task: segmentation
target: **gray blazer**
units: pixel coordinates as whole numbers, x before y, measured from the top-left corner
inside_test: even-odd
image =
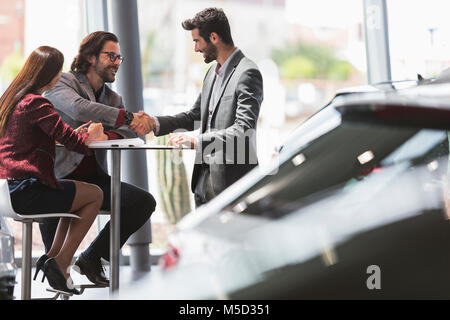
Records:
[[[239,51],[232,58],[224,74],[224,79],[219,94],[219,98],[212,112],[210,130],[207,130],[207,126],[210,97],[216,74],[215,71],[217,64],[212,65],[205,76],[202,90],[194,105],[189,111],[180,113],[173,116],[165,116],[157,117],[160,124],[158,136],[164,135],[179,129],[184,129],[189,131],[196,130],[201,125],[201,134],[199,138],[201,148],[197,151],[193,173],[191,188],[193,193],[201,171],[202,163],[209,164],[212,186],[217,195],[257,165],[256,128],[261,104],[263,100],[263,86],[262,77],[255,63],[245,57],[243,53]]]
[[[97,103],[93,89],[85,75],[71,71],[67,73],[63,73],[60,80],[53,89],[43,95],[52,102],[56,110],[61,116],[63,120],[73,128],[76,128],[89,121],[98,122],[102,123],[105,131],[110,131],[115,132],[126,138],[134,138],[138,136],[126,126],[116,128],[115,124],[119,113],[119,109],[124,108],[122,97],[105,85]],[[55,169],[56,178],[61,178],[65,177],[75,170],[82,160],[84,155],[69,151],[65,148],[57,148],[56,152]],[[107,173],[106,151],[102,150],[95,150],[95,156],[97,161],[101,168]]]

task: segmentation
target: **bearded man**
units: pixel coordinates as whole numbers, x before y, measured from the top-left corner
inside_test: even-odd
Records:
[[[102,123],[108,139],[134,138],[148,133],[153,129],[150,117],[143,112],[133,113],[126,110],[122,97],[105,84],[115,81],[116,74],[124,58],[120,53],[119,41],[116,35],[108,32],[99,31],[87,35],[80,44],[79,51],[72,64],[70,72],[63,73],[60,80],[53,89],[45,93],[45,97],[51,101],[64,121],[76,129],[80,124],[90,121]],[[92,156],[86,156],[68,151],[64,148],[57,148],[55,163],[55,173],[58,178],[83,181],[97,185],[103,190],[104,197],[102,210],[110,211],[111,187],[111,178],[107,172],[106,150],[96,150]],[[155,209],[156,204],[155,200],[151,194],[133,185],[121,182],[120,231],[120,247],[124,245],[128,238],[148,220]],[[109,285],[109,281],[105,275],[100,258],[110,261],[110,226],[108,222],[88,248],[82,252],[75,263],[79,269],[91,282],[101,285]],[[40,223],[41,234],[47,252],[51,246],[57,226],[58,221],[48,221]]]
[[[202,90],[191,109],[173,116],[165,116],[153,117],[156,135],[161,136],[182,128],[189,131],[201,128],[200,135],[195,137],[182,133],[173,133],[168,143],[176,146],[185,145],[193,147],[197,150],[191,185],[197,207],[205,204],[252,169],[258,164],[256,145],[256,130],[261,104],[263,100],[263,83],[261,74],[256,64],[245,56],[243,52],[235,46],[231,34],[229,22],[223,10],[219,8],[207,8],[196,14],[194,18],[183,21],[181,27],[191,32],[195,52],[202,53],[205,63],[214,62],[205,75]]]

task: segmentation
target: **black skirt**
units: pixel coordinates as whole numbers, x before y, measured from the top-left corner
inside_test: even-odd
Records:
[[[15,212],[22,215],[30,214],[53,213],[68,213],[72,206],[76,190],[75,182],[68,180],[58,180],[64,188],[62,189],[56,189],[48,186],[42,183],[36,178],[27,178],[25,179],[13,179],[8,181],[12,205]]]

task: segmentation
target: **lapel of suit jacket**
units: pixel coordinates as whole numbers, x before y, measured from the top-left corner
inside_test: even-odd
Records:
[[[75,73],[74,71],[74,74],[79,81],[81,85],[87,94],[89,98],[90,101],[96,102],[95,94],[94,91],[87,78],[84,74],[80,73]]]
[[[206,99],[202,99],[201,110],[202,132],[202,133],[206,131],[207,124],[208,118],[208,110],[212,92],[212,88],[214,84],[216,77],[215,71],[214,71],[217,65],[218,64],[213,64],[215,65],[211,66],[206,77],[204,81],[204,88],[201,93],[207,95]]]
[[[237,65],[239,64],[241,60],[244,56],[244,54],[239,50],[232,59],[229,64],[224,74],[224,81],[223,81],[221,86],[216,104],[213,109],[212,116],[214,116],[215,112],[216,111],[221,99],[225,89],[232,75],[236,69]]]

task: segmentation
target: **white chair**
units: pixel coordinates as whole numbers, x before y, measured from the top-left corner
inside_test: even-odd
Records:
[[[62,217],[79,218],[77,215],[69,213],[50,213],[30,215],[21,215],[16,213],[12,207],[8,184],[7,180],[3,179],[0,179],[0,214],[4,217],[13,219],[22,223],[22,258],[21,289],[21,300],[31,300],[31,266],[32,244],[32,223],[44,218],[58,218]]]

